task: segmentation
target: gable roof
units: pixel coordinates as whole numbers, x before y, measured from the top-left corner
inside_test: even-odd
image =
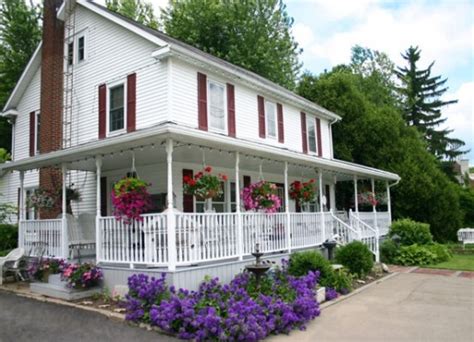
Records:
[[[160,31],[150,28],[131,19],[123,16],[100,5],[90,0],[66,0],[58,11],[58,18],[64,19],[65,13],[65,9],[69,1],[74,1],[78,4],[111,21],[131,31],[156,44],[161,48],[168,46],[171,53],[176,56],[190,58],[201,65],[220,70],[226,73],[230,76],[253,87],[293,103],[298,106],[303,110],[311,112],[315,112],[328,119],[336,121],[342,119],[338,115],[255,73],[207,53],[188,44],[171,37]],[[38,51],[39,47],[31,59],[6,104],[3,110],[4,112],[10,109],[15,108],[25,89],[40,64],[41,55]]]

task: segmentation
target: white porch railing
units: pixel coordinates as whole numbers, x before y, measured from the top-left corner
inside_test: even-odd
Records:
[[[126,224],[122,221],[118,221],[113,217],[103,217],[99,218],[99,231],[97,245],[97,260],[100,262],[142,264],[166,265],[168,260],[167,237],[166,215],[160,214],[144,214],[142,222],[134,222],[131,224]]]
[[[374,254],[378,256],[378,237],[388,228],[390,219],[388,213],[377,212],[377,223],[382,233],[373,224],[373,213],[349,213],[349,217],[330,212],[302,213],[279,213],[271,214],[248,212],[238,213],[175,213],[176,230],[175,237],[176,265],[180,266],[247,256],[254,252],[257,242],[262,253],[269,253],[320,246],[323,242],[337,234],[344,244],[358,239],[366,244]],[[143,221],[126,224],[111,217],[101,217],[97,219],[96,249],[98,262],[148,265],[155,266],[169,266],[169,237],[167,214],[143,214]],[[62,219],[50,220],[20,221],[20,246],[30,251],[37,241],[45,243],[48,256],[67,257],[67,248],[63,248],[68,239],[63,239],[62,231],[66,231]]]
[[[383,212],[377,211],[375,215],[371,210],[370,212],[364,212],[352,213],[354,214],[358,214],[359,219],[366,223],[368,225],[372,227],[377,227],[379,231],[379,236],[383,236],[388,234],[390,223],[391,225],[390,219],[389,212]]]
[[[24,248],[27,253],[34,255],[37,250],[38,243],[41,243],[44,248],[44,256],[49,257],[68,257],[63,254],[64,248],[63,248],[62,219],[51,219],[49,220],[23,220],[19,222],[19,247]]]

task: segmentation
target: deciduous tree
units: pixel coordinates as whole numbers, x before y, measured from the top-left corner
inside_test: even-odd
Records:
[[[106,0],[106,4],[107,8],[120,14],[124,16],[134,20],[147,26],[154,29],[158,29],[158,21],[155,15],[153,7],[151,3],[145,1],[139,0]]]

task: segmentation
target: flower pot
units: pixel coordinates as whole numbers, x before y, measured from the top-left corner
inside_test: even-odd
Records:
[[[326,288],[324,287],[320,287],[319,289],[318,287],[316,294],[316,298],[319,304],[325,301],[326,299]]]

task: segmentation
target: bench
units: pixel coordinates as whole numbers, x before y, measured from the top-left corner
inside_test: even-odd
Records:
[[[474,244],[474,228],[462,228],[457,231],[458,241],[459,241],[463,243],[463,247],[467,244]]]

